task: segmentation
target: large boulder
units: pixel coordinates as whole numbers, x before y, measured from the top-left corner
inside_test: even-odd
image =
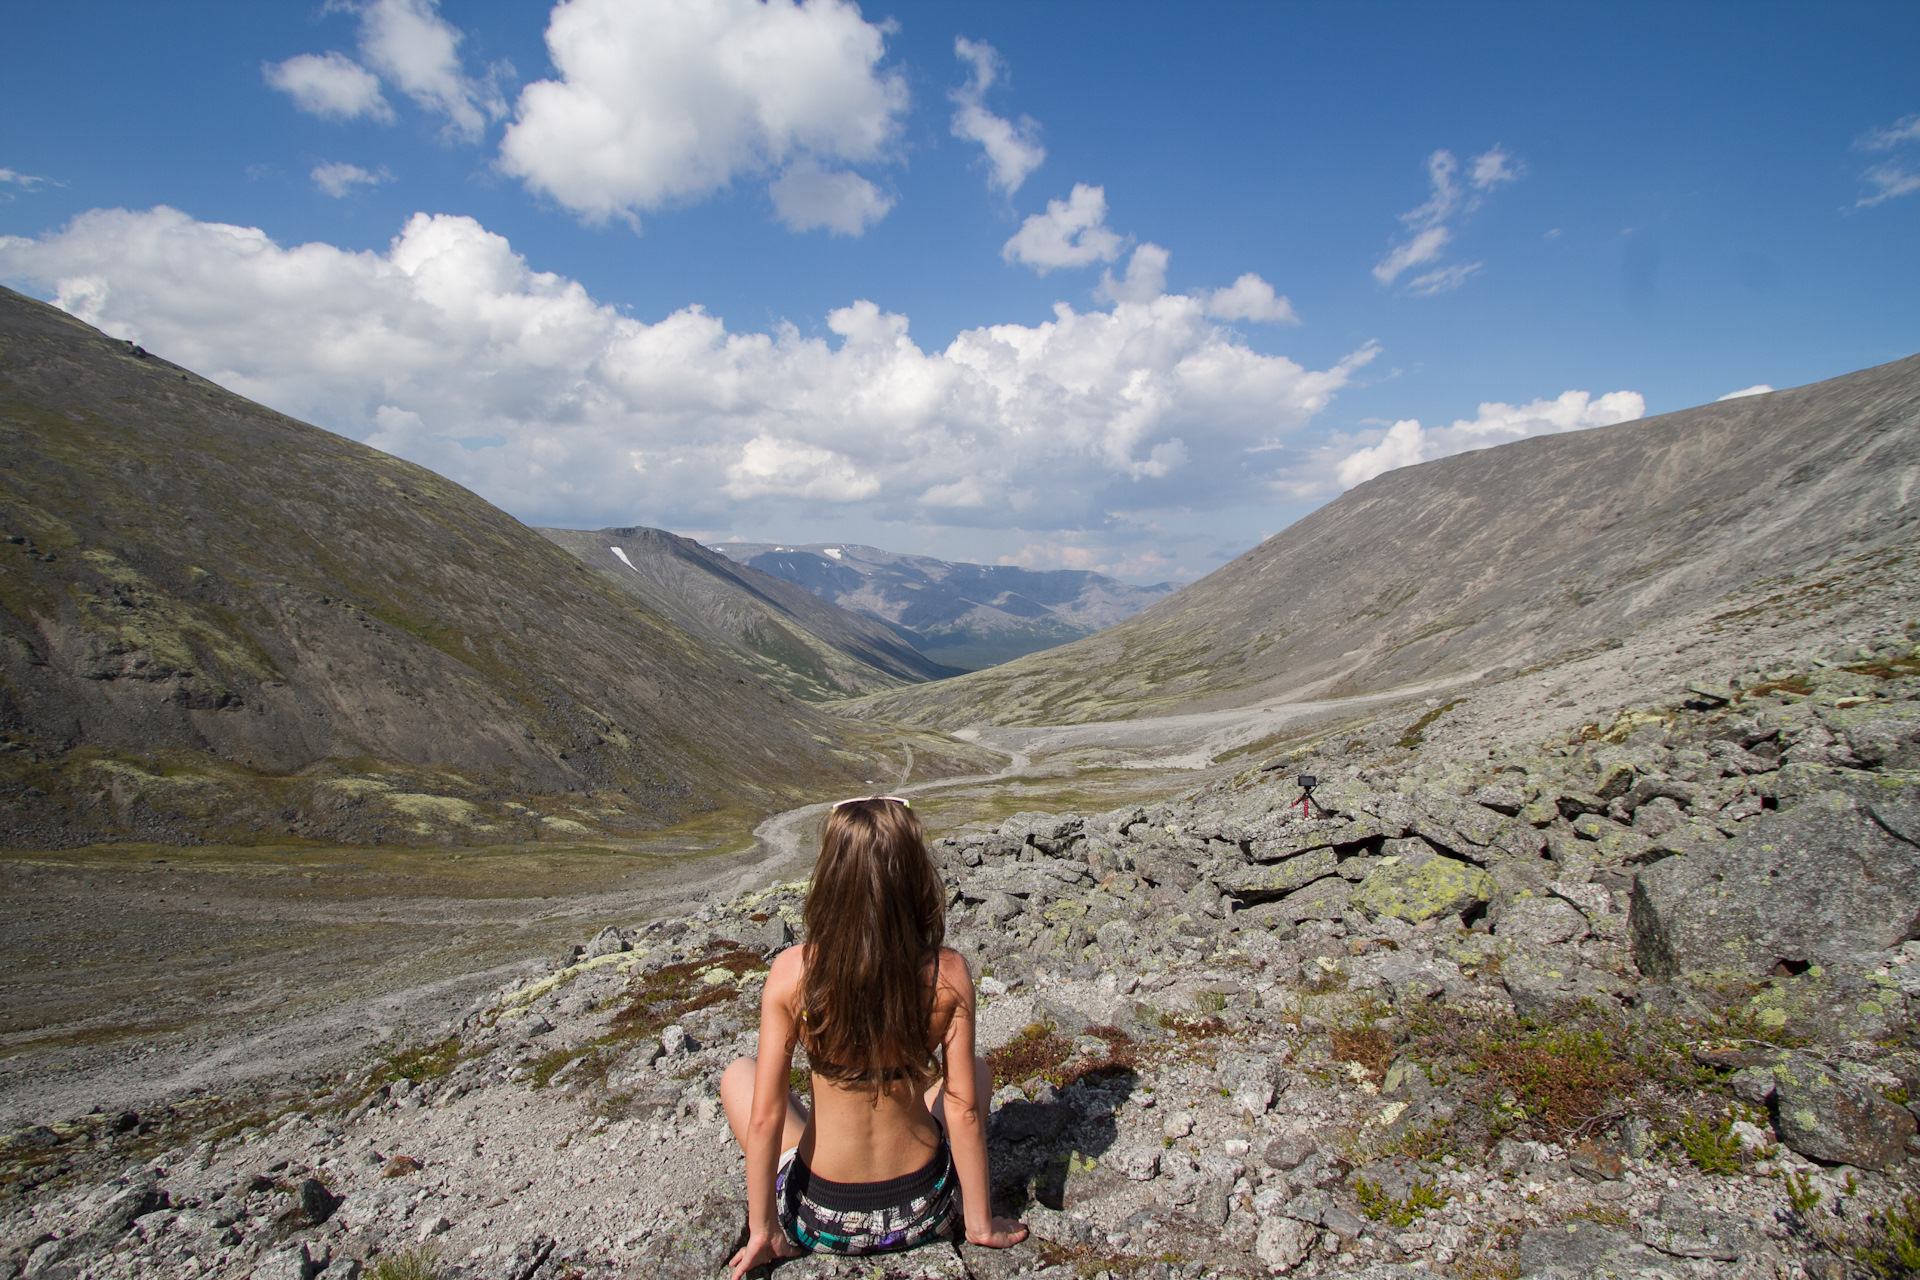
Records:
[[[1912,1113],[1879,1095],[1863,1082],[1841,1076],[1807,1054],[1792,1054],[1773,1068],[1776,1127],[1783,1142],[1798,1153],[1813,1160],[1878,1169],[1896,1168],[1905,1158],[1907,1140],[1916,1134],[1916,1121]]]
[[[1755,975],[1791,971],[1887,949],[1908,938],[1920,909],[1920,847],[1894,834],[1861,803],[1839,792],[1820,792],[1787,811],[1762,814],[1728,844],[1661,861],[1636,875],[1630,919],[1635,958],[1644,974],[1661,980],[1686,972],[1737,972]]]
[[[1385,859],[1353,892],[1350,903],[1371,917],[1390,916],[1412,923],[1463,913],[1491,900],[1495,886],[1493,876],[1463,861],[1430,853]]]

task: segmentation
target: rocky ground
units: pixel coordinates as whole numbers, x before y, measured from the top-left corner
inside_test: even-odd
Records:
[[[1485,693],[1343,730],[1164,803],[1091,814],[1032,814],[942,833],[934,849],[952,888],[948,934],[980,974],[982,1040],[996,1072],[991,1147],[997,1198],[1034,1227],[1033,1240],[1003,1254],[948,1244],[867,1263],[818,1257],[781,1266],[780,1276],[1165,1276],[1443,1272],[1459,1277],[1905,1274],[1920,1262],[1920,1180],[1910,1173],[1920,1072],[1909,1001],[1920,997],[1920,664],[1911,634],[1892,631],[1809,662],[1730,672],[1524,744],[1461,725],[1497,713]],[[770,956],[794,939],[805,884],[783,883],[639,928],[616,928],[479,1000],[460,1021],[354,1069],[132,1113],[42,1119],[12,1134],[0,1171],[0,1277],[444,1275],[514,1280],[719,1274],[744,1219],[741,1167],[714,1092],[725,1063],[754,1049],[758,987]]]

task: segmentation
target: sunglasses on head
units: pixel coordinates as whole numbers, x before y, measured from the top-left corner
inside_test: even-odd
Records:
[[[835,810],[845,805],[878,801],[897,803],[907,808],[911,808],[910,802],[906,798],[895,796],[869,796],[844,799],[836,802],[830,807],[830,811]]]

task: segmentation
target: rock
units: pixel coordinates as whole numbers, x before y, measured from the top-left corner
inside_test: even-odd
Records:
[[[1590,1140],[1576,1145],[1569,1154],[1568,1163],[1574,1173],[1590,1182],[1618,1180],[1624,1171],[1624,1165],[1621,1154],[1609,1144]]]
[[[1656,1217],[1641,1219],[1640,1228],[1641,1242],[1671,1256],[1732,1261],[1751,1248],[1753,1231],[1749,1222],[1733,1215],[1699,1210],[1688,1196],[1676,1191],[1670,1191],[1661,1196]]]
[[[1589,931],[1587,918],[1572,905],[1556,898],[1530,898],[1512,902],[1502,913],[1493,933],[1503,941],[1530,948],[1542,948],[1559,945],[1585,937]]]
[[[500,1260],[492,1270],[492,1280],[529,1280],[541,1267],[552,1253],[556,1242],[547,1236],[538,1234],[518,1245],[512,1254]]]
[[[1916,1118],[1905,1108],[1894,1104],[1863,1083],[1837,1075],[1812,1056],[1795,1052],[1774,1068],[1777,1127],[1782,1142],[1800,1154],[1814,1160],[1882,1170],[1896,1168],[1906,1157],[1906,1140],[1916,1134]]]
[[[992,1125],[995,1136],[1011,1143],[1029,1139],[1049,1141],[1063,1133],[1073,1120],[1071,1108],[1055,1103],[1011,1101],[992,1115]]]
[[[421,1223],[416,1233],[416,1239],[421,1242],[427,1241],[452,1229],[453,1224],[450,1219],[442,1215],[438,1215],[430,1217]]]
[[[1507,816],[1517,816],[1526,805],[1526,800],[1522,793],[1510,787],[1498,784],[1491,784],[1480,788],[1468,797],[1472,802]]]
[[[1314,1144],[1302,1135],[1283,1135],[1270,1142],[1264,1149],[1263,1158],[1268,1165],[1276,1170],[1289,1171],[1295,1169],[1314,1151]]]
[[[1502,963],[1501,978],[1519,1014],[1524,1017],[1542,1017],[1555,1015],[1587,999],[1607,1004],[1627,986],[1613,975],[1576,963],[1568,956],[1549,957],[1517,952]]]
[[[1261,1262],[1278,1271],[1290,1270],[1302,1262],[1311,1248],[1315,1234],[1313,1226],[1284,1216],[1273,1216],[1262,1222],[1256,1237],[1254,1252]]]
[[[362,1265],[359,1260],[345,1255],[340,1255],[334,1257],[316,1273],[315,1280],[360,1280],[362,1273]]]
[[[49,1150],[61,1144],[62,1138],[51,1128],[44,1125],[33,1125],[18,1131],[12,1137],[9,1145],[16,1149],[39,1151]]]
[[[1920,910],[1920,860],[1913,845],[1891,834],[1852,798],[1824,791],[1789,810],[1750,818],[1739,838],[1719,847],[1659,862],[1636,875],[1630,915],[1634,956],[1643,972],[1657,980],[1695,971],[1768,974],[1781,965],[1827,964],[1855,953],[1890,949],[1903,940]]]
[[[1321,848],[1279,862],[1251,864],[1234,868],[1221,877],[1219,884],[1223,890],[1250,901],[1261,901],[1284,896],[1336,872],[1339,859],[1332,848]]]
[[[1117,1148],[1108,1155],[1108,1162],[1118,1172],[1128,1179],[1134,1181],[1147,1181],[1153,1179],[1159,1172],[1161,1152],[1158,1148],[1142,1145],[1131,1145]]]
[[[312,1280],[319,1267],[310,1256],[306,1244],[300,1243],[265,1255],[255,1264],[250,1274],[252,1280]]]
[[[1774,1095],[1776,1088],[1776,1080],[1771,1066],[1754,1066],[1737,1071],[1728,1082],[1736,1097],[1754,1106],[1764,1106]]]
[[[1351,904],[1371,917],[1386,915],[1412,923],[1463,913],[1492,899],[1494,888],[1493,878],[1482,870],[1455,859],[1429,854],[1387,860],[1352,892]]]
[[[629,950],[629,944],[617,928],[609,926],[600,931],[584,948],[584,958],[589,960]]]
[[[533,1039],[551,1032],[554,1028],[552,1023],[543,1015],[536,1013],[529,1013],[518,1022],[514,1028],[514,1034],[521,1039]]]
[[[309,1178],[301,1182],[297,1190],[297,1196],[302,1210],[311,1224],[316,1226],[324,1224],[334,1213],[342,1201],[318,1180]]]
[[[1000,890],[991,890],[984,895],[981,913],[989,923],[999,924],[1018,915],[1025,908],[1020,900]]]
[[[1635,1243],[1626,1236],[1587,1220],[1574,1220],[1564,1224],[1528,1231],[1521,1238],[1518,1251],[1522,1276],[1533,1276],[1552,1270],[1582,1274],[1601,1266],[1610,1256],[1627,1252]]]
[[[671,1024],[662,1029],[660,1041],[662,1057],[673,1058],[683,1057],[699,1048],[699,1045],[680,1024]]]
[[[615,1062],[606,1072],[605,1081],[608,1090],[615,1093],[631,1092],[649,1083],[652,1077],[651,1067],[664,1053],[663,1047],[657,1042],[649,1042],[630,1051]]]
[[[149,1174],[110,1195],[85,1229],[71,1243],[70,1252],[88,1252],[110,1248],[138,1217],[162,1207],[166,1197],[157,1190]]]

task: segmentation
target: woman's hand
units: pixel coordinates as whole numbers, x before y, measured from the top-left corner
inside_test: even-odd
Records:
[[[995,1217],[991,1219],[986,1229],[982,1230],[969,1227],[967,1233],[968,1242],[977,1246],[1000,1249],[1009,1248],[1024,1241],[1028,1235],[1028,1227],[1022,1222]]]
[[[731,1280],[741,1280],[747,1273],[776,1259],[798,1257],[802,1251],[787,1238],[784,1232],[776,1232],[770,1235],[755,1232],[750,1235],[748,1241],[731,1259]]]

